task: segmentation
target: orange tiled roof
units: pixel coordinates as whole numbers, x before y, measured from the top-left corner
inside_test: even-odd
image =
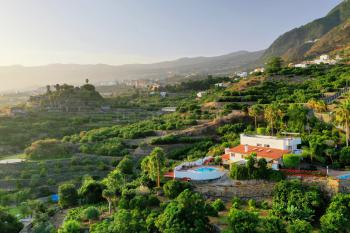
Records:
[[[225,154],[221,156],[222,160],[230,160],[230,155],[229,154]]]
[[[286,150],[277,149],[266,147],[250,146],[249,144],[248,149],[248,150],[249,151],[245,152],[245,145],[240,145],[233,148],[229,149],[230,152],[237,153],[245,155],[249,155],[253,153],[257,153],[257,157],[272,159],[278,159],[282,158],[284,154],[287,154],[291,152],[292,151]]]

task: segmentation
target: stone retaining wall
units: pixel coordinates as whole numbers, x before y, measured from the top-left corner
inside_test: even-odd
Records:
[[[274,187],[276,183],[268,181],[260,180],[237,181],[231,180],[227,180],[223,182],[219,180],[215,182],[205,183],[195,183],[195,190],[201,193],[210,198],[220,198],[225,200],[229,200],[233,197],[238,197],[244,199],[252,199],[259,200],[272,197]],[[350,193],[350,180],[340,180],[324,177],[291,177],[288,179],[298,179],[305,185],[314,185],[319,186],[324,193],[331,197],[338,193]]]
[[[251,180],[247,181],[233,181],[229,183],[231,184],[226,183],[220,184],[219,182],[203,184],[195,184],[195,190],[209,197],[214,198],[220,198],[225,200],[229,200],[235,196],[244,199],[254,199],[258,200],[271,197],[274,187],[276,183],[267,181],[257,180]]]

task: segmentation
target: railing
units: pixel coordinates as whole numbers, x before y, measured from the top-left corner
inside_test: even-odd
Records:
[[[349,92],[350,91],[350,87],[344,87],[346,88],[341,88],[339,91],[334,94],[334,95],[322,98],[326,104],[330,104],[331,103],[335,100],[341,96],[345,93]]]
[[[304,177],[316,176],[325,177],[327,175],[326,171],[314,170],[308,170],[290,169],[281,169],[279,170],[285,174],[285,175],[290,176],[306,176]]]

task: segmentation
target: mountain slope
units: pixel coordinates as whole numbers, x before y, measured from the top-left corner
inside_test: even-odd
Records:
[[[312,48],[315,42],[333,29],[341,24],[345,21],[350,18],[350,0],[345,0],[332,10],[324,17],[316,20],[310,23],[300,27],[292,30],[282,35],[276,40],[273,43],[266,51],[263,56],[263,59],[266,59],[271,56],[282,56],[285,60],[290,61],[302,60],[307,52]]]
[[[191,73],[208,74],[228,74],[235,71],[249,67],[252,64],[256,64],[258,58],[260,58],[264,51],[253,52],[240,51],[226,55],[211,57],[182,58],[177,60],[150,64],[139,64],[115,66],[101,64],[95,65],[61,64],[54,64],[50,65],[33,67],[13,66],[0,67],[0,91],[15,89],[32,88],[42,86],[49,84],[63,83],[78,84],[83,82],[88,77],[93,83],[104,81],[131,79],[162,79],[176,75],[183,75]]]
[[[336,52],[345,49],[350,46],[350,19],[349,19],[345,21],[345,22],[338,26],[333,29],[325,35],[311,47],[309,51],[305,54],[306,56],[313,57],[326,53]]]

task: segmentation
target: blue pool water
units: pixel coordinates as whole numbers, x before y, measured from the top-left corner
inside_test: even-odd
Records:
[[[348,174],[344,175],[338,176],[339,179],[350,179],[350,174]]]
[[[195,169],[195,171],[200,172],[212,172],[218,170],[216,168],[210,167],[203,167]]]

